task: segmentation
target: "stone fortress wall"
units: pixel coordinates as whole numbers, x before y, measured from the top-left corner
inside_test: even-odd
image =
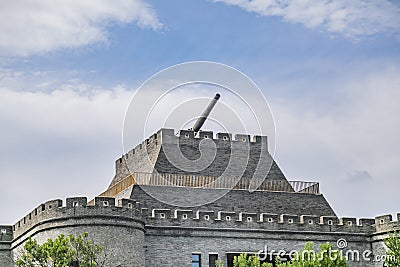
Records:
[[[198,252],[205,256],[203,263],[207,265],[207,254],[218,253],[220,258],[225,261],[227,253],[256,252],[267,246],[271,250],[278,251],[282,249],[288,252],[294,249],[300,251],[305,242],[312,240],[319,243],[328,242],[335,244],[338,239],[343,238],[349,243],[347,249],[362,251],[371,250],[378,254],[384,254],[382,239],[391,231],[400,229],[400,212],[397,216],[397,221],[393,221],[391,215],[379,216],[373,219],[339,218],[335,216],[319,216],[307,215],[237,212],[220,210],[188,209],[150,209],[143,203],[130,199],[117,199],[97,196],[92,207],[88,205],[86,198],[67,198],[65,207],[60,200],[52,200],[40,205],[30,213],[12,226],[1,226],[0,260],[1,266],[9,266],[10,252],[17,253],[30,235],[41,243],[50,238],[54,238],[61,234],[79,234],[87,231],[95,241],[112,247],[112,259],[122,266],[153,266],[157,264],[163,266],[190,266],[190,255],[194,252]],[[361,260],[360,262],[352,262],[350,266],[381,266],[382,262],[375,265]]]
[[[111,260],[115,263],[119,263],[121,267],[128,266],[144,266],[144,231],[144,222],[136,202],[127,199],[118,201],[117,206],[114,198],[96,197],[93,206],[88,206],[86,197],[77,197],[75,198],[67,198],[65,207],[62,204],[62,200],[52,200],[40,205],[12,226],[7,228],[12,234],[12,238],[8,238],[8,245],[12,253],[10,256],[16,256],[21,250],[28,237],[35,238],[39,243],[44,242],[49,238],[55,238],[60,234],[81,234],[88,231],[90,238],[99,244],[103,244],[111,254]],[[0,261],[2,263],[7,260],[5,256]]]

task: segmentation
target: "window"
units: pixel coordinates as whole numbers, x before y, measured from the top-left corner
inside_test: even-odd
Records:
[[[134,208],[133,207],[132,203],[128,203],[128,208],[130,209]]]
[[[217,260],[218,260],[218,254],[209,254],[209,267],[213,267],[217,266],[215,265]]]
[[[309,220],[308,222],[309,224],[313,224],[313,220]]]
[[[226,216],[225,219],[227,221],[231,221],[231,216]]]
[[[291,224],[293,224],[293,219],[288,219],[288,223]]]
[[[268,218],[268,222],[273,222],[273,218]]]
[[[107,201],[103,201],[103,205],[104,207],[108,207],[109,206],[109,202]]]
[[[182,217],[183,220],[186,220],[187,218],[187,214],[183,214]]]
[[[381,219],[380,222],[380,224],[384,224],[385,220],[384,222],[384,219]]]
[[[160,218],[164,219],[166,217],[165,214],[166,213],[160,213]]]
[[[201,254],[192,254],[192,267],[200,267],[201,265]]]
[[[204,215],[204,219],[208,221],[210,219],[209,215]]]
[[[332,220],[328,220],[328,225],[333,225],[333,221]]]

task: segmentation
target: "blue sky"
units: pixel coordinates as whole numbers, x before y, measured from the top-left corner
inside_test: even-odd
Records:
[[[124,112],[135,89],[151,75],[171,65],[188,61],[204,60],[220,62],[236,68],[251,77],[261,89],[271,105],[277,129],[277,161],[290,180],[320,180],[322,190],[337,213],[342,216],[370,217],[386,213],[400,212],[396,197],[399,187],[400,159],[398,153],[400,82],[400,2],[383,0],[275,1],[253,0],[141,1],[137,0],[97,1],[62,1],[58,7],[51,1],[19,1],[0,1],[0,15],[4,21],[0,27],[0,121],[3,126],[0,135],[0,159],[1,201],[8,204],[0,207],[0,223],[13,223],[36,206],[49,199],[78,195],[94,196],[106,188],[113,176],[114,160],[122,154],[121,135]]]

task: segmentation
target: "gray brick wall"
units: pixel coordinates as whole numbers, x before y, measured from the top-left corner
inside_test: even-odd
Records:
[[[119,263],[121,267],[144,266],[144,222],[142,221],[140,212],[136,203],[129,200],[119,201],[119,206],[115,206],[115,198],[99,197],[95,199],[95,206],[87,206],[86,198],[71,198],[67,199],[67,205],[63,208],[61,200],[55,200],[46,202],[22,219],[15,225],[14,238],[11,244],[11,249],[15,257],[23,246],[29,236],[38,240],[39,243],[44,242],[49,238],[55,238],[60,234],[80,234],[84,232],[88,232],[91,239],[100,244],[105,245],[111,261],[114,263]]]
[[[181,131],[180,136],[176,136],[173,129],[162,129],[131,150],[116,161],[116,174],[110,185],[110,187],[129,175],[129,171],[151,173],[155,171],[159,173],[169,173],[206,176],[241,177],[248,179],[254,178],[256,167],[262,175],[260,179],[277,180],[286,180],[284,175],[276,163],[268,152],[267,145],[267,137],[263,136],[255,136],[254,141],[250,142],[250,137],[246,135],[236,135],[234,141],[231,137],[231,134],[225,133],[221,133],[217,134],[218,138],[213,139],[213,132],[202,132],[201,137],[195,138],[192,131]]]
[[[297,214],[327,216],[337,216],[326,200],[323,195],[317,194],[310,194],[283,192],[261,191],[250,192],[246,190],[237,190],[209,189],[182,187],[139,186],[134,185],[130,198],[141,202],[149,209],[156,208],[173,208],[173,206],[165,204],[157,200],[158,199],[167,199],[169,203],[182,203],[186,199],[197,199],[201,202],[206,199],[221,196],[217,201],[202,206],[203,209],[210,210],[219,210],[241,212],[251,212],[285,214]],[[159,196],[156,200],[151,196]],[[150,196],[145,192],[149,192],[153,195]]]
[[[191,253],[201,253],[202,257],[202,266],[209,266],[208,261],[209,253],[218,253],[220,259],[224,262],[224,266],[227,266],[227,253],[233,253],[256,252],[263,249],[267,246],[269,251],[273,250],[277,251],[282,250],[289,252],[293,250],[300,251],[306,242],[313,240],[317,244],[329,242],[334,245],[339,238],[346,238],[348,241],[348,250],[364,251],[370,248],[370,244],[365,236],[342,233],[319,233],[287,232],[283,233],[275,232],[245,231],[240,231],[236,229],[231,229],[223,231],[215,229],[198,228],[151,227],[147,227],[146,236],[146,266],[174,266],[187,267],[191,266]],[[361,260],[349,262],[351,267],[370,267],[372,263]]]

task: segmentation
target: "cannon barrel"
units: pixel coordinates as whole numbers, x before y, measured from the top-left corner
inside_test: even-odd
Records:
[[[200,130],[211,111],[214,107],[216,103],[220,97],[220,94],[216,94],[214,98],[212,100],[208,106],[202,114],[197,120],[194,126],[193,125],[193,130],[194,132],[198,132]]]

